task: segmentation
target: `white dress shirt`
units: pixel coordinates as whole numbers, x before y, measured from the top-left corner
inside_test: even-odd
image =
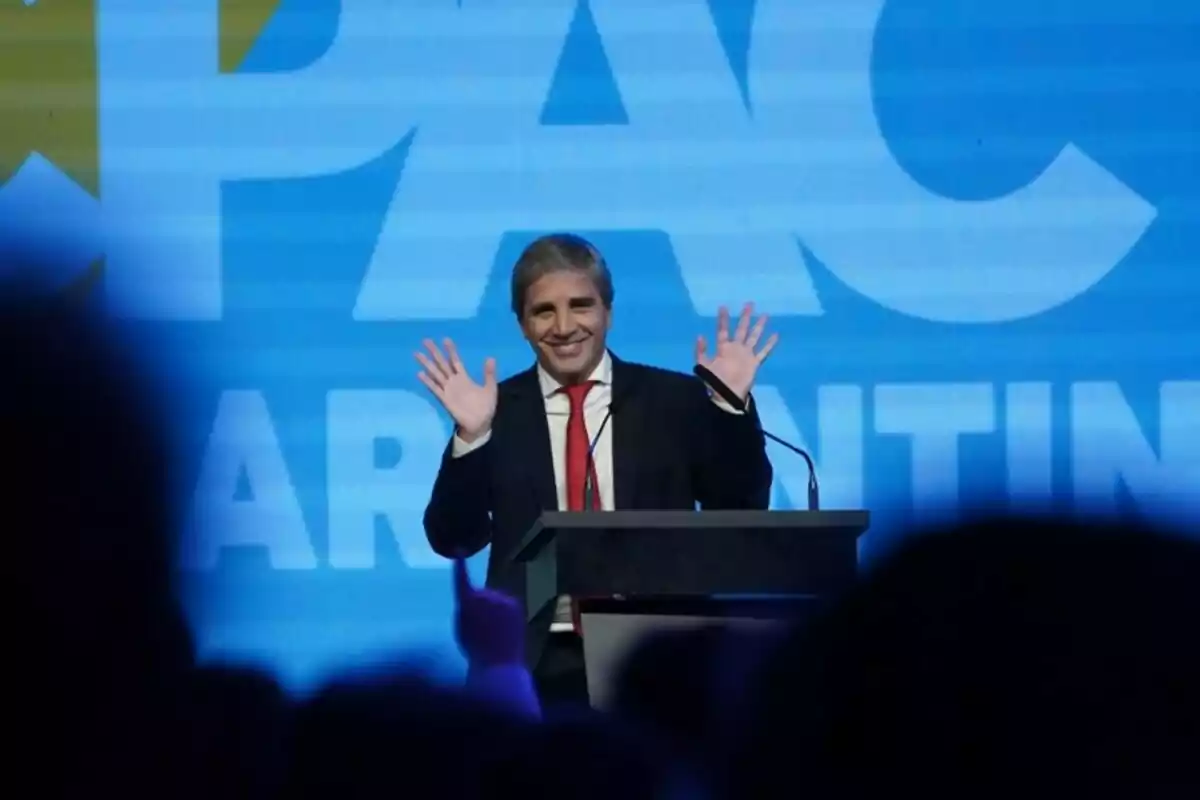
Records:
[[[612,358],[606,351],[600,362],[588,378],[595,383],[584,400],[584,420],[590,442],[595,441],[592,455],[597,485],[594,490],[598,496],[601,510],[610,511],[615,509],[613,465],[613,427],[619,423],[619,415],[613,414],[596,440],[596,433],[604,422],[612,401]],[[570,410],[570,400],[560,390],[564,387],[538,364],[537,373],[546,409],[559,510],[568,510],[566,467],[567,428]],[[451,450],[452,458],[462,457],[485,445],[490,439],[490,431],[468,444],[455,433]],[[565,598],[561,598],[552,630],[571,630],[570,610]],[[745,413],[735,409],[717,395],[711,394],[713,402],[724,411],[735,414]]]

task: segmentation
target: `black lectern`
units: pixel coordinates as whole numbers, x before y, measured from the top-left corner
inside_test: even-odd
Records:
[[[717,621],[771,620],[795,610],[795,604],[818,605],[852,585],[857,568],[857,540],[870,524],[866,511],[671,511],[547,512],[532,527],[512,556],[525,570],[523,602],[530,625],[544,625],[550,616],[548,610],[562,594],[579,599],[589,693],[593,705],[604,706],[613,669],[642,635],[656,629],[685,627]],[[530,630],[531,639],[545,635],[545,630]]]

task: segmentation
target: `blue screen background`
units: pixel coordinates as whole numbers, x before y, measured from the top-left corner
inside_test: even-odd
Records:
[[[766,428],[811,449],[821,472],[824,507],[872,510],[863,561],[886,551],[906,525],[945,515],[976,493],[1059,510],[1137,507],[1170,516],[1193,514],[1200,478],[1200,9],[1184,0],[1020,0],[964,3],[959,0],[531,0],[443,2],[285,0],[237,74],[216,74],[215,3],[181,0],[153,8],[127,0],[97,2],[101,161],[109,287],[140,331],[177,348],[204,388],[187,404],[189,507],[184,553],[197,632],[204,653],[268,663],[299,688],[339,668],[412,646],[440,654],[451,672],[449,571],[425,544],[420,517],[451,427],[416,379],[412,353],[423,337],[453,337],[475,371],[492,355],[507,376],[531,361],[508,306],[508,270],[530,238],[555,229],[583,232],[605,252],[617,285],[611,346],[622,358],[689,370],[694,336],[712,331],[717,305],[757,301],[783,339],[761,374],[756,397]],[[778,509],[804,504],[805,465],[772,444]]]

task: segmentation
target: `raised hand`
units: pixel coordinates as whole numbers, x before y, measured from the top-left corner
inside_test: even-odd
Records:
[[[696,345],[696,363],[709,369],[744,401],[748,397],[758,369],[778,342],[778,333],[772,333],[758,349],[768,319],[766,315],[761,316],[751,325],[754,310],[753,303],[746,303],[735,330],[730,334],[730,314],[726,307],[719,308],[715,354],[712,358],[708,358],[708,347],[704,336],[699,336]]]
[[[475,667],[523,665],[525,656],[525,624],[523,608],[516,600],[505,594],[487,589],[477,589],[472,585],[465,561],[461,556],[454,559],[453,568],[453,586],[456,605],[455,634],[460,648],[470,664]]]
[[[443,340],[445,356],[432,340],[426,339],[423,343],[428,353],[416,352],[415,357],[424,369],[416,376],[434,395],[455,421],[459,436],[469,442],[487,433],[490,429],[497,403],[496,362],[491,357],[485,361],[482,385],[469,376],[453,342],[448,338]]]

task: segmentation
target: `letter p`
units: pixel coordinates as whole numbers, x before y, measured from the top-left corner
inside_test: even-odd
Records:
[[[280,73],[223,75],[219,73],[218,0],[177,0],[150,6],[137,0],[97,0],[97,52],[101,194],[105,216],[108,287],[124,316],[156,320],[214,320],[222,317],[221,191],[224,181],[305,177],[340,172],[369,161],[391,148],[417,121],[402,85],[381,90],[406,55],[396,42],[416,24],[382,0],[343,0],[335,41],[321,58],[303,69]]]

